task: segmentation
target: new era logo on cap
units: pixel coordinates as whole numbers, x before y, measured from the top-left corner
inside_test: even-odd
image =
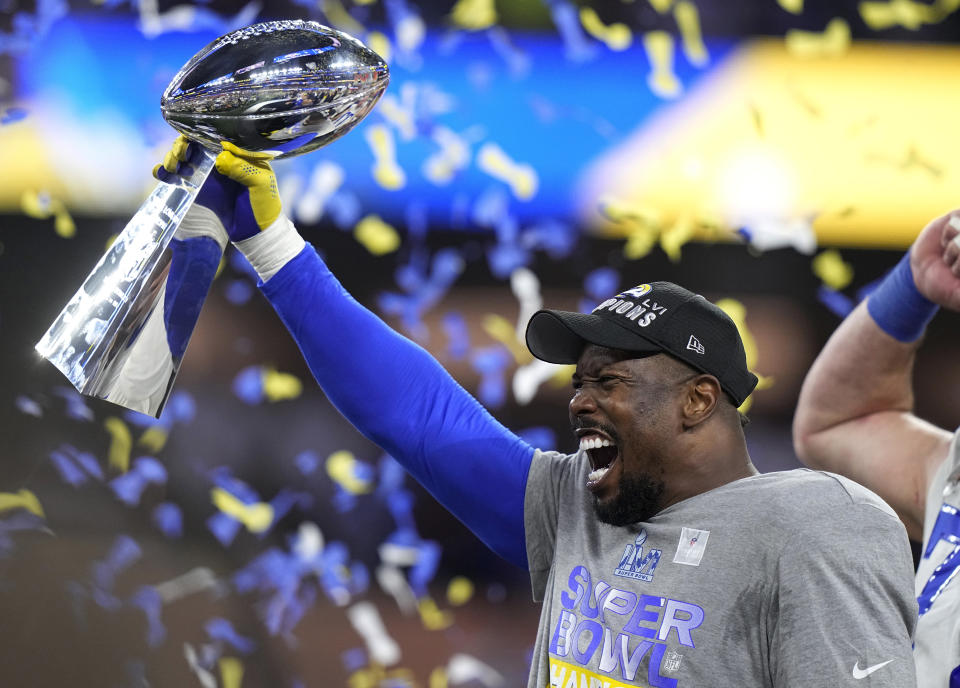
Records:
[[[705,354],[705,348],[695,336],[691,334],[686,347],[687,349],[695,352],[701,355]]]

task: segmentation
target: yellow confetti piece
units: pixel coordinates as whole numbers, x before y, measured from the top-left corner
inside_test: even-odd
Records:
[[[375,161],[373,169],[373,177],[380,186],[388,190],[397,190],[403,187],[406,181],[406,176],[403,170],[397,163],[395,157],[395,146],[393,136],[387,127],[382,125],[373,125],[368,128],[365,133],[368,142],[375,156]]]
[[[472,597],[474,593],[474,585],[470,580],[461,576],[459,576],[452,579],[448,585],[447,590],[447,598],[449,603],[453,606],[461,606],[467,603]]]
[[[222,688],[240,688],[242,682],[244,671],[244,666],[241,660],[231,657],[222,657],[219,661],[219,666],[221,674],[221,682]]]
[[[377,0],[353,0],[354,4],[363,6],[375,4]],[[369,42],[368,45],[369,47]]]
[[[459,27],[469,30],[479,30],[489,28],[497,22],[497,14],[494,0],[459,0],[452,9],[450,17],[452,22]]]
[[[294,375],[287,373],[283,373],[265,367],[262,372],[262,383],[264,396],[269,402],[274,402],[293,399],[299,397],[302,391],[303,386],[301,381]]]
[[[651,65],[651,71],[647,79],[648,84],[654,94],[663,98],[676,98],[682,93],[682,85],[673,70],[674,52],[674,37],[665,31],[650,31],[643,35],[643,44]]]
[[[211,490],[211,499],[216,508],[240,522],[252,533],[261,533],[268,529],[273,522],[274,514],[273,508],[269,503],[261,502],[246,504],[230,493],[220,487],[216,487]]]
[[[783,9],[793,14],[801,14],[803,10],[803,0],[777,0],[778,5]]]
[[[498,145],[491,143],[485,143],[478,152],[477,161],[479,168],[488,174],[508,184],[515,197],[521,200],[528,200],[534,196],[538,187],[538,177],[532,166],[514,162]]]
[[[326,17],[326,22],[334,27],[354,36],[360,36],[365,34],[366,30],[343,6],[339,0],[321,0],[321,5],[323,12]]]
[[[651,6],[659,13],[664,14],[669,10],[673,3],[673,0],[649,0]]]
[[[663,250],[671,261],[675,263],[679,261],[681,256],[681,247],[696,237],[697,228],[695,223],[689,218],[681,217],[671,226],[662,232],[660,238],[660,245]]]
[[[325,466],[328,476],[347,491],[356,495],[370,493],[373,489],[373,483],[363,479],[357,475],[356,467],[358,463],[353,454],[345,449],[333,453],[327,458]]]
[[[104,426],[112,438],[108,452],[108,465],[124,473],[129,470],[130,458],[133,442],[132,436],[128,427],[119,417],[109,417],[104,422]]]
[[[623,51],[631,46],[633,39],[633,35],[629,27],[622,23],[613,23],[608,26],[603,23],[595,11],[588,7],[581,7],[580,12],[581,23],[588,34],[601,41],[613,51]]]
[[[859,12],[865,24],[872,30],[883,30],[898,26],[911,30],[916,30],[925,24],[941,21],[946,15],[938,11],[938,7],[911,0],[891,0],[887,2],[880,2],[866,1],[859,4]]]
[[[847,53],[851,42],[851,35],[848,23],[843,19],[838,17],[831,20],[823,33],[794,30],[787,31],[785,41],[787,51],[795,57],[806,58],[838,57]]]
[[[699,13],[695,5],[688,0],[681,0],[674,6],[674,13],[681,35],[683,51],[688,61],[695,66],[704,68],[709,62],[709,55],[702,37],[702,33],[700,25]]]
[[[442,630],[451,626],[453,622],[453,614],[447,611],[443,611],[438,608],[432,598],[428,597],[424,597],[419,602],[418,609],[422,623],[427,630]]]
[[[406,682],[407,685],[412,685],[414,677],[413,672],[408,669],[402,667],[388,672],[378,664],[373,664],[369,667],[363,668],[356,671],[348,678],[348,684],[349,688],[379,688],[383,685],[392,680],[399,682]]]
[[[746,322],[746,307],[736,299],[726,298],[717,301],[715,305],[725,312],[734,322],[739,332],[744,346],[747,368],[756,374],[754,370],[759,357],[759,351],[754,337],[748,328]],[[773,384],[773,377],[763,377],[758,374],[758,384],[756,390],[767,388]],[[742,413],[746,413],[752,405],[753,393],[744,400],[739,409]]]
[[[44,511],[37,497],[32,491],[26,489],[22,489],[15,493],[0,493],[0,512],[18,508],[23,508],[41,518],[45,518]]]
[[[384,221],[378,215],[367,215],[358,222],[354,229],[354,238],[372,254],[378,256],[394,252],[401,246],[401,237],[394,227]]]
[[[656,244],[661,230],[661,221],[660,214],[654,210],[632,205],[611,197],[602,197],[598,205],[598,211],[608,219],[613,222],[625,225],[625,232],[627,239],[623,249],[624,256],[629,259],[636,260],[646,256]]]
[[[389,38],[381,32],[375,31],[371,31],[367,36],[365,41],[367,46],[381,57],[385,62],[389,63],[392,55],[392,47]]]
[[[35,219],[47,219],[54,216],[54,231],[63,238],[72,238],[76,233],[76,226],[65,205],[59,200],[51,197],[45,192],[36,192],[28,189],[21,196],[21,209],[28,216]]]
[[[155,454],[160,452],[165,445],[168,438],[168,431],[160,426],[152,426],[143,433],[138,440],[137,444],[145,449],[150,453]]]
[[[495,314],[488,314],[483,318],[482,327],[485,332],[508,349],[516,362],[524,364],[532,360],[532,355],[523,343],[518,340],[517,336],[516,327],[503,317]]]
[[[448,680],[446,668],[441,666],[434,669],[429,676],[428,688],[448,688]]]
[[[854,274],[852,265],[844,261],[837,250],[832,249],[823,251],[812,260],[812,268],[815,275],[827,286],[834,290],[842,290],[852,282]]]

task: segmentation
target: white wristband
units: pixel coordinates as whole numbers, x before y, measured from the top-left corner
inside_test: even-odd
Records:
[[[275,221],[266,229],[251,237],[234,243],[252,265],[263,283],[267,281],[274,275],[288,262],[302,251],[305,246],[305,242],[289,219],[282,212]]]
[[[185,239],[205,236],[214,239],[222,250],[226,247],[229,240],[228,234],[222,222],[213,210],[198,204],[193,204],[189,209],[175,232],[174,237],[178,239]]]

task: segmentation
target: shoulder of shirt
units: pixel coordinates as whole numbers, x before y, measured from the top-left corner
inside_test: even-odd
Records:
[[[802,468],[793,470],[767,473],[753,479],[766,494],[765,501],[776,500],[787,516],[792,512],[802,513],[806,519],[818,513],[835,518],[837,511],[849,510],[852,514],[856,507],[864,506],[872,508],[879,517],[896,522],[900,521],[892,508],[879,496],[867,488],[843,476],[823,471]]]

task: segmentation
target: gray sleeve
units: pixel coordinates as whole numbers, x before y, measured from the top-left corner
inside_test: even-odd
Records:
[[[912,648],[912,638],[917,618],[917,604],[913,594],[913,565],[908,539],[902,523],[872,504],[850,504],[819,513],[813,522],[798,524],[795,532],[789,535],[777,563],[777,599],[770,606],[769,635],[772,683],[776,687],[835,688],[842,686],[861,688],[909,688],[916,685]]]
[[[524,521],[528,564],[534,600],[538,602],[542,600],[554,557],[562,492],[573,487],[571,475],[576,473],[576,462],[573,456],[536,450],[532,461],[527,481],[524,503]]]

